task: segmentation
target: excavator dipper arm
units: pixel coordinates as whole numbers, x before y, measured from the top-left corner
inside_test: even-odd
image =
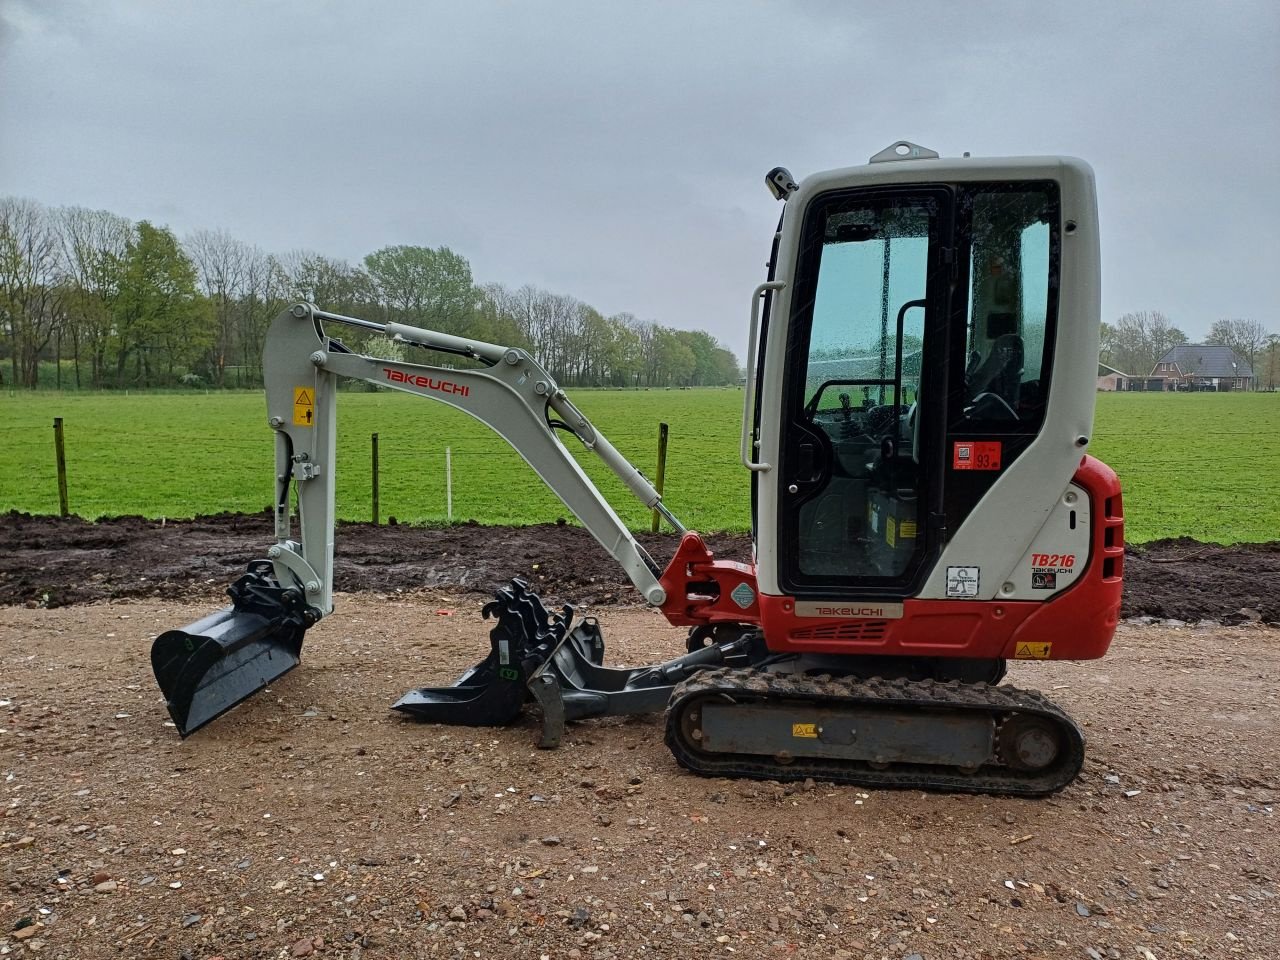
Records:
[[[292,479],[297,485],[304,566],[289,563],[298,548],[289,540],[287,502],[278,497],[277,542],[283,552],[274,559],[280,581],[314,570],[323,611],[329,612],[332,563],[335,394],[338,378],[356,379],[443,402],[478,419],[510,444],[619,564],[648,602],[660,606],[666,597],[657,579],[660,572],[555,433],[550,421],[553,414],[605,463],[647,508],[666,510],[657,491],[576,408],[543,367],[522,349],[469,340],[397,323],[380,325],[321,311],[301,303],[279,315],[269,330],[264,353],[269,422],[277,432],[277,476]],[[456,369],[384,359],[353,353],[323,332],[322,322],[360,326],[415,346],[481,360],[486,368]],[[314,416],[299,399],[314,399]],[[667,513],[677,530],[684,529]]]

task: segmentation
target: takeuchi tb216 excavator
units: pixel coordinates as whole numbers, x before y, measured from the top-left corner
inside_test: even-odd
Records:
[[[231,606],[154,641],[152,664],[179,733],[189,735],[298,664],[306,630],[332,611],[336,403],[340,378],[365,381],[446,403],[479,419],[510,443],[627,573],[642,597],[689,635],[668,662],[633,668],[606,667],[601,629],[591,617],[574,624],[572,606],[551,611],[519,578],[500,588],[482,613],[494,619],[488,655],[451,686],[410,691],[393,707],[426,722],[507,725],[533,704],[541,715],[540,746],[556,747],[569,720],[666,710],[665,740],[680,766],[704,775],[1037,795],[1063,788],[1081,769],[1085,739],[1067,714],[1041,694],[1001,684],[1007,660],[1091,659],[1106,653],[1117,621],[1122,587],[1123,527],[1120,487],[1112,470],[1086,454],[1092,429],[1099,330],[1099,249],[1094,181],[1087,163],[1063,157],[946,158],[904,140],[857,166],[795,180],[780,167],[765,178],[783,210],[764,281],[753,293],[740,451],[752,506],[754,563],[718,561],[697,533],[685,530],[646,478],[609,443],[529,352],[396,323],[378,324],[297,304],[274,319],[265,342],[264,377],[276,455],[276,543],[230,588]],[[683,535],[673,557],[661,567],[641,547],[562,442],[570,434]],[[423,350],[423,364],[362,355],[334,335],[344,327],[373,331]]]

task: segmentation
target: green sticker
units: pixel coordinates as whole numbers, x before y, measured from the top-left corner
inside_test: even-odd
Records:
[[[503,667],[499,669],[499,675],[503,680],[514,681],[518,680],[520,675],[518,670],[512,667]]]

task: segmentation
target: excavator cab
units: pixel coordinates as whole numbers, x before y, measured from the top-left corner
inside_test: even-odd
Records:
[[[867,600],[892,604],[915,599],[1050,599],[1019,588],[1011,576],[1074,471],[1088,442],[1094,401],[1091,375],[1097,343],[1097,231],[1091,170],[1081,162],[1062,158],[948,159],[904,141],[873,157],[871,164],[792,182],[770,273],[768,310],[760,325],[752,431],[744,440],[744,461],[755,473],[758,574],[763,603],[775,605],[773,642],[801,644],[811,625],[801,613],[818,602],[836,608]],[[1044,553],[1088,554],[1088,532],[1079,525],[1052,534],[1067,548]],[[991,643],[952,649],[955,657],[994,655]]]
[[[1052,359],[1053,316],[1059,280],[1049,249],[1057,247],[1058,191],[1054,183],[1006,180],[944,186],[877,186],[828,191],[808,202],[800,231],[783,374],[761,406],[777,407],[781,414],[778,514],[780,582],[793,593],[913,595],[941,544],[939,520],[946,517],[946,437],[951,427],[970,432],[985,420],[983,432],[1034,438],[1044,406],[1034,404]],[[1028,351],[1033,377],[1023,397]]]

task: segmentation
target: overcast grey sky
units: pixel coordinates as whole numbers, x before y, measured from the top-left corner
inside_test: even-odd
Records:
[[[950,154],[1070,153],[1089,159],[1098,173],[1104,244],[1104,320],[1136,309],[1161,309],[1195,340],[1219,317],[1250,317],[1280,332],[1274,285],[1280,266],[1280,2],[1218,2],[885,2],[453,2],[0,0],[0,193],[98,208],[166,224],[181,236],[197,228],[221,229],[276,253],[303,247],[354,261],[386,243],[447,245],[470,259],[477,280],[532,284],[577,296],[609,314],[625,310],[668,325],[709,329],[742,355],[750,290],[759,281],[778,209],[763,184],[764,172],[780,163],[797,175],[859,163],[899,137]]]

